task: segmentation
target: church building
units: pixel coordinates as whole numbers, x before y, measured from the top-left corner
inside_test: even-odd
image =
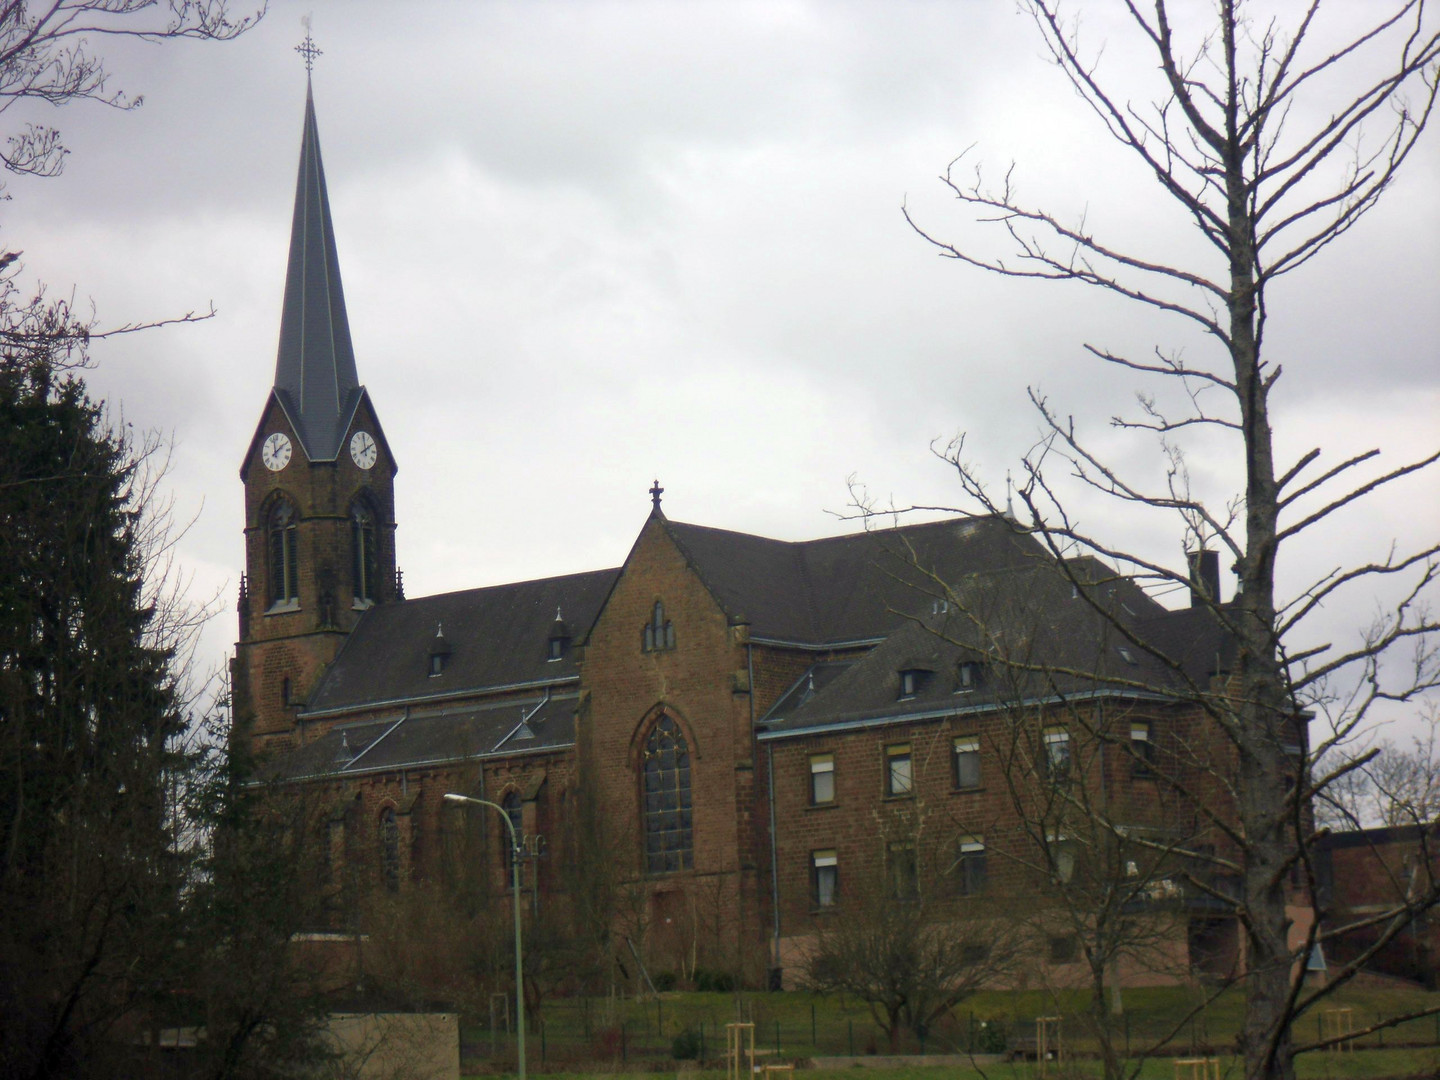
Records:
[[[1198,793],[1218,793],[1227,750],[1208,733],[1192,692],[1224,683],[1227,649],[1206,604],[1220,593],[1214,560],[1199,560],[1195,607],[1171,611],[1097,560],[1060,560],[1006,516],[964,517],[792,543],[667,518],[658,481],[637,508],[638,535],[622,566],[423,597],[405,597],[397,567],[395,501],[398,459],[357,371],[311,93],[307,97],[274,382],[241,465],[246,559],[233,678],[236,732],[260,754],[269,779],[310,796],[318,811],[317,861],[362,870],[369,888],[398,895],[442,874],[458,811],[442,797],[452,791],[500,805],[523,838],[522,885],[535,912],[563,900],[580,814],[591,807],[587,837],[634,900],[628,944],[648,972],[725,968],[752,985],[793,985],[817,931],[867,893],[901,904],[938,896],[960,920],[1037,907],[1026,898],[1062,895],[1110,869],[1134,891],[1133,911],[1167,924],[1155,963],[1134,961],[1128,979],[1162,981],[1233,969],[1240,947],[1234,913],[1210,864],[1225,840],[1156,777],[1184,770]],[[1050,972],[1080,971],[1073,927],[1056,914],[1034,962]],[[511,868],[504,821],[481,821],[490,888],[504,890]],[[1073,820],[1076,790],[1103,792],[1087,823]]]

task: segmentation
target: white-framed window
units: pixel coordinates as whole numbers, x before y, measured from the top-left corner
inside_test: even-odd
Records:
[[[809,792],[811,805],[831,805],[835,799],[835,769],[834,754],[812,754],[809,759],[810,773],[810,785]]]
[[[885,749],[885,795],[890,796],[901,796],[913,794],[913,761],[910,743],[888,745]]]
[[[1131,748],[1134,754],[1133,774],[1139,776],[1149,775],[1153,769],[1154,759],[1154,745],[1151,739],[1151,727],[1149,723],[1135,721],[1131,726]]]
[[[824,909],[834,906],[838,898],[838,861],[836,849],[828,849],[811,852],[811,882],[813,907]]]
[[[956,857],[952,870],[952,880],[955,894],[961,896],[974,896],[984,892],[987,881],[987,868],[985,848],[983,837],[977,836],[962,836],[957,840]]]
[[[1057,883],[1065,884],[1071,882],[1075,875],[1078,852],[1078,846],[1074,839],[1063,834],[1051,833],[1047,835],[1047,846],[1054,879]]]
[[[1047,777],[1052,780],[1060,780],[1068,777],[1071,767],[1071,748],[1069,732],[1063,728],[1049,728],[1043,733],[1044,769]]]
[[[975,736],[962,736],[954,738],[952,754],[953,776],[954,785],[957,790],[975,789],[981,786],[980,739]]]

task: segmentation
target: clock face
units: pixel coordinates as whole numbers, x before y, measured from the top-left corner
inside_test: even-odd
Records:
[[[375,441],[367,432],[357,431],[352,437],[350,444],[350,453],[353,460],[358,467],[364,470],[368,470],[373,467],[377,459],[377,450]]]
[[[267,469],[277,472],[284,469],[291,459],[292,453],[291,441],[284,433],[276,432],[267,437],[262,446],[262,460]]]

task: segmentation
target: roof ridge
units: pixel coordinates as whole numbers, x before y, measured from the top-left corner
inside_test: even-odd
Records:
[[[444,599],[497,590],[568,581],[587,577],[618,574],[622,567],[613,567],[514,581],[504,582],[411,597],[384,605],[393,608],[419,604],[429,601]]]

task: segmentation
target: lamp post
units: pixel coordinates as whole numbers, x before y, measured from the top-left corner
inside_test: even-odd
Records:
[[[455,804],[473,804],[488,807],[498,812],[505,822],[510,835],[512,855],[512,869],[511,878],[514,912],[514,925],[518,1070],[519,1080],[526,1080],[525,1013],[523,983],[523,961],[520,887],[521,846],[519,838],[509,814],[502,806],[487,800],[447,792],[443,797],[445,801]]]

